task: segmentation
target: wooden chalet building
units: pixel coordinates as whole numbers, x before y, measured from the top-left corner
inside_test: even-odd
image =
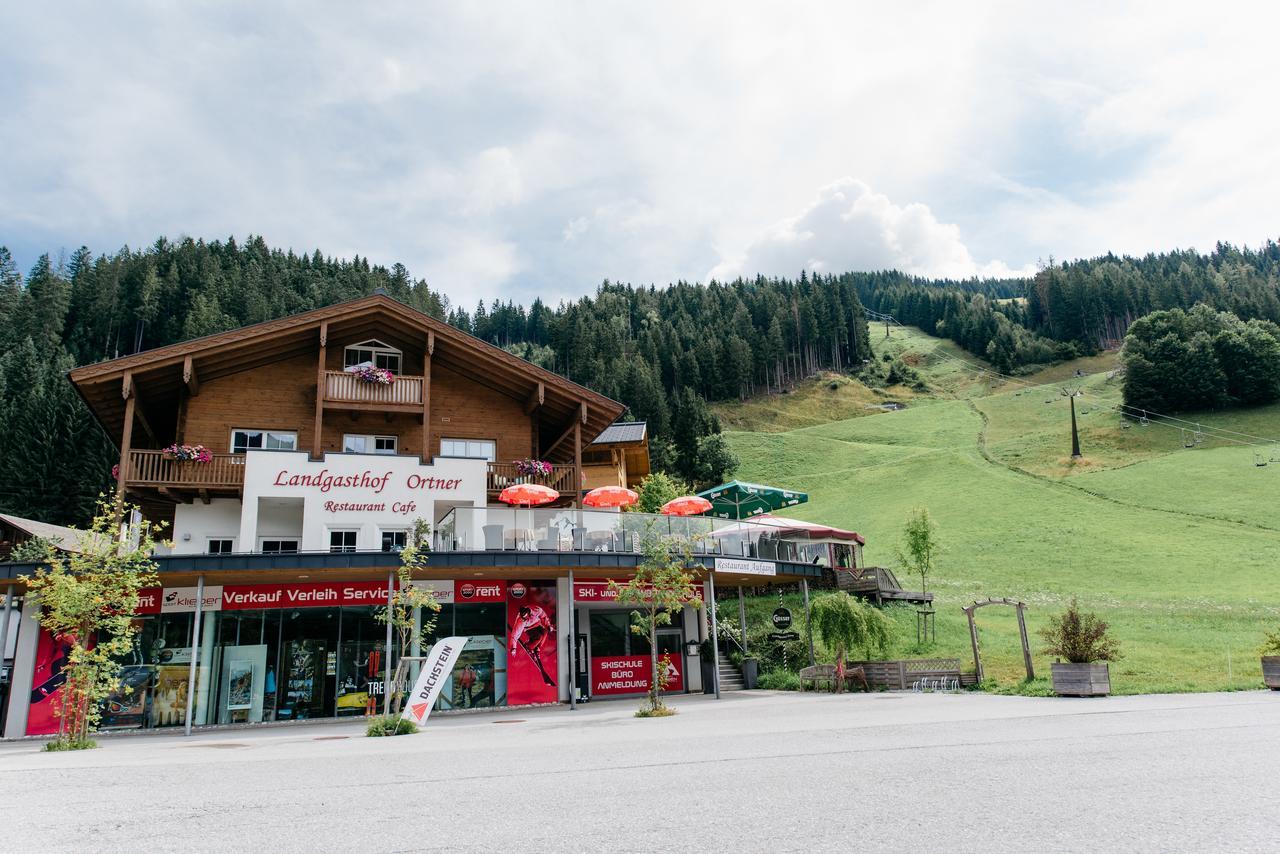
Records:
[[[617,421],[625,406],[378,293],[332,306],[74,369],[69,378],[119,449],[118,488],[152,520],[169,522],[172,545],[157,555],[161,585],[143,596],[138,642],[103,724],[120,729],[293,720],[365,714],[377,708],[396,662],[388,628],[376,621],[409,532],[419,518],[430,525],[432,553],[417,579],[433,588],[442,607],[425,638],[460,635],[470,640],[440,702],[444,708],[471,708],[588,699],[647,691],[647,645],[628,630],[629,611],[616,605],[607,580],[627,578],[639,562],[639,538],[646,530],[701,535],[705,584],[733,586],[820,578],[821,568],[803,562],[760,559],[759,535],[715,537],[729,522],[707,518],[675,519],[581,508],[583,491],[603,484],[635,485],[650,470],[644,423]],[[21,622],[13,652],[13,677],[0,705],[6,737],[50,732],[62,651],[36,623],[34,602],[3,613]],[[697,644],[708,631],[704,610],[690,608],[659,636],[660,651],[673,653],[672,691],[702,690]],[[511,508],[496,502],[500,489],[533,478],[560,491],[561,501],[542,508]],[[0,563],[0,581],[15,604],[23,598],[18,576],[32,567]],[[528,475],[526,461],[550,463],[549,473]]]

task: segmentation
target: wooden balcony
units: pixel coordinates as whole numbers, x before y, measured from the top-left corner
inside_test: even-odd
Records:
[[[239,494],[243,486],[245,458],[243,454],[218,453],[207,463],[177,460],[158,450],[133,450],[129,454],[129,471],[122,474],[128,488],[154,490],[169,498],[184,499],[194,493],[206,498],[211,494]]]
[[[533,476],[520,474],[514,464],[506,463],[488,463],[487,478],[487,490],[493,497],[507,486],[528,483],[534,483],[547,486],[559,492],[563,499],[574,500],[579,489],[580,477],[574,465],[553,465],[551,474],[547,476]]]
[[[343,371],[326,371],[324,397],[326,407],[333,408],[422,411],[424,378],[420,376],[397,375],[392,383],[386,385],[366,382],[354,374]]]

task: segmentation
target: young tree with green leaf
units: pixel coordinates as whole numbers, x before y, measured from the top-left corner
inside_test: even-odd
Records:
[[[420,640],[424,633],[430,633],[434,628],[437,615],[441,608],[431,589],[414,585],[412,578],[413,571],[426,566],[430,548],[430,526],[424,519],[415,519],[405,547],[400,552],[401,563],[396,572],[395,588],[390,597],[389,604],[375,609],[375,619],[384,624],[390,624],[394,634],[393,643],[398,642],[398,658],[402,659]],[[404,693],[387,685],[384,713],[394,716],[400,713]],[[389,660],[393,651],[388,649],[387,654]]]
[[[40,559],[47,562],[32,575],[21,577],[30,595],[40,602],[39,621],[42,628],[70,647],[57,715],[60,719],[58,736],[49,749],[76,749],[96,746],[89,738],[100,720],[100,705],[118,686],[119,660],[132,649],[140,589],[157,583],[153,556],[158,528],[143,519],[129,529],[118,526],[116,520],[128,516],[133,509],[118,498],[100,500],[94,521],[79,543],[80,552],[60,553],[50,546]]]
[[[937,529],[930,518],[927,508],[922,507],[912,511],[903,529],[902,541],[896,552],[899,563],[905,568],[921,577],[921,592],[927,592],[927,581],[932,572],[940,548],[937,536]]]
[[[695,575],[702,567],[694,563],[691,542],[686,538],[651,534],[642,539],[642,559],[633,577],[623,586],[611,581],[610,590],[615,591],[619,604],[634,604],[640,607],[631,612],[631,629],[634,634],[648,637],[652,670],[647,701],[638,714],[642,716],[672,714],[662,702],[661,689],[665,682],[664,675],[660,672],[656,633],[659,626],[672,624],[672,613],[679,614],[685,605],[700,607],[702,603],[695,585]]]

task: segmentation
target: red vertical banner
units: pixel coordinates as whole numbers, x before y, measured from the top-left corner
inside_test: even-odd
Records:
[[[556,633],[556,586],[554,582],[530,582],[512,581],[507,584],[507,615],[508,637],[507,689],[508,705],[557,702],[558,659]]]
[[[59,715],[63,686],[66,680],[71,643],[56,639],[47,629],[41,627],[38,636],[35,664],[27,723],[26,736],[55,734],[59,728]]]

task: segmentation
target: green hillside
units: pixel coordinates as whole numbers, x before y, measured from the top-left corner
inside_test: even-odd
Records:
[[[1254,449],[1211,438],[1188,450],[1183,443],[1193,432],[1157,425],[1124,427],[1111,406],[1119,402],[1118,382],[1107,377],[1116,359],[1109,354],[1056,366],[1022,380],[1071,384],[1085,392],[1076,402],[1085,459],[1070,461],[1068,401],[1053,384],[1029,388],[983,375],[954,360],[975,361],[950,343],[898,328],[889,340],[875,340],[878,355],[887,349],[915,366],[932,387],[926,396],[889,388],[880,394],[822,380],[788,395],[722,409],[731,445],[742,461],[740,477],[808,490],[811,501],[793,514],[855,529],[867,536],[867,563],[890,566],[903,521],[912,507],[927,506],[938,525],[946,550],[931,588],[937,593],[938,643],[929,653],[971,658],[962,606],[977,598],[1009,596],[1027,601],[1032,631],[1074,596],[1112,622],[1126,656],[1112,668],[1114,689],[1122,693],[1259,687],[1258,645],[1264,629],[1280,625],[1280,463],[1256,467]],[[997,608],[979,611],[985,665],[1001,685],[1014,687],[1022,668],[1014,619]],[[1280,406],[1199,416],[1207,426],[1269,436],[1280,435]],[[851,406],[863,397],[902,400],[908,408],[893,413]],[[824,395],[845,400],[828,408],[834,419],[818,424]],[[1037,672],[1047,676],[1048,659],[1036,653]],[[905,628],[914,624],[909,614],[898,614]]]

